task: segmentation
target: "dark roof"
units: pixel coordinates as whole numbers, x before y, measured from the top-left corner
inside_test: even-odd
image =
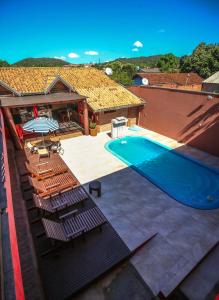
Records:
[[[170,84],[183,85],[202,84],[203,79],[197,74],[195,73],[137,73],[136,77],[137,76],[141,76],[139,77],[148,79],[149,83],[149,85],[153,85]]]
[[[78,94],[76,93],[52,93],[54,94],[41,95],[23,96],[17,97],[19,96],[14,97],[10,97],[0,96],[0,106],[5,107],[21,106],[25,106],[37,104],[46,104],[59,103],[73,101],[86,99],[86,97]]]

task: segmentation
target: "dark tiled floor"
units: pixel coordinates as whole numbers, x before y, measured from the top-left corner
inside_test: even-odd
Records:
[[[155,298],[152,293],[150,289],[147,287],[145,283],[141,278],[138,273],[135,269],[131,264],[126,264],[122,269],[117,275],[111,283],[106,287],[104,292],[106,300],[119,300],[123,299],[128,300],[155,300]]]
[[[139,250],[131,260],[134,265],[142,277],[156,295],[161,291],[168,296],[211,250],[219,241],[219,209],[209,211],[195,209],[185,206],[171,198],[150,182],[130,168],[126,168],[103,177],[99,178],[102,184],[102,195],[101,199],[93,198],[96,203],[105,215],[126,244],[131,249],[139,245],[149,236],[154,233],[158,234]]]

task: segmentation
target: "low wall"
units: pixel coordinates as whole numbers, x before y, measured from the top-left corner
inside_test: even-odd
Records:
[[[23,281],[22,277],[20,259],[18,247],[16,228],[13,205],[12,196],[11,184],[10,177],[8,159],[6,141],[6,135],[3,116],[1,109],[0,110],[0,123],[1,133],[3,141],[3,156],[4,160],[5,178],[5,182],[4,184],[6,192],[7,202],[7,210],[9,227],[10,243],[12,259],[13,270],[14,278],[15,293],[16,299],[22,300],[25,299],[24,292]]]
[[[201,92],[187,91],[183,91],[170,89],[147,87],[131,87],[128,89],[144,100],[146,104],[140,114],[139,124],[148,129],[159,133],[202,150],[210,153],[219,157],[219,95],[215,95]]]

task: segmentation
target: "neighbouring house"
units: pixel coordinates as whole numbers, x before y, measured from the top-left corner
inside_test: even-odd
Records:
[[[35,117],[42,116],[52,117],[58,121],[60,125],[60,134],[67,134],[73,132],[89,133],[89,120],[96,122],[100,131],[106,131],[110,129],[111,125],[111,119],[121,116],[125,116],[129,121],[129,125],[137,123],[139,112],[143,104],[142,100],[120,85],[112,80],[101,71],[91,67],[86,68],[60,67],[32,67],[26,68],[0,68],[0,107],[2,107],[12,135],[16,138],[17,144],[26,137],[28,137],[28,133],[22,132],[22,125],[29,120]]]
[[[174,88],[181,87],[186,87],[187,90],[189,86],[192,89],[200,90],[203,79],[197,74],[195,73],[154,73],[156,72],[147,73],[143,72],[145,73],[137,73],[133,78],[133,85],[138,86],[144,85],[155,86],[160,86]]]
[[[217,72],[205,80],[203,81],[202,86],[202,91],[210,92],[215,93],[219,93],[219,71]]]
[[[160,73],[161,72],[159,68],[156,67],[152,68],[146,67],[148,68],[141,68],[139,69],[139,73],[143,73],[141,72],[146,73]]]

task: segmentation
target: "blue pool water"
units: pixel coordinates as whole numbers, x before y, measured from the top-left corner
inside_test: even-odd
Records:
[[[205,166],[198,162],[177,153],[173,150],[143,137],[132,137],[128,136],[123,138],[111,141],[106,144],[106,149],[111,152],[142,175],[147,178],[172,197],[178,201],[188,206],[201,209],[212,209],[219,208],[219,173]]]

